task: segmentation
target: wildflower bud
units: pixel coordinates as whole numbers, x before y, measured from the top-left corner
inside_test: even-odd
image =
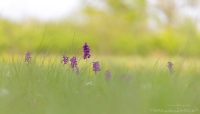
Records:
[[[64,55],[63,56],[63,60],[62,58],[61,63],[65,64],[64,65],[68,63],[68,60],[70,58]]]
[[[95,75],[97,71],[100,71],[100,66],[98,60],[97,62],[93,62],[93,71],[95,71]]]
[[[168,67],[170,71],[171,75],[172,74],[174,73],[173,68],[174,63],[173,65],[172,62],[168,62]]]
[[[71,63],[71,68],[75,69],[73,68],[77,67],[77,61],[75,56],[74,56],[70,59]]]
[[[90,58],[91,54],[90,56],[90,48],[87,44],[86,42],[83,47],[84,56],[83,57],[84,59],[89,58]]]
[[[29,63],[30,65],[31,63],[31,57],[32,59],[31,54],[29,51],[25,54],[25,62]]]

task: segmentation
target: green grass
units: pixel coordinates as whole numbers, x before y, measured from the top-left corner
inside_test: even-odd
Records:
[[[171,109],[176,111],[177,107],[172,105],[190,105],[188,106],[178,106],[179,109],[194,109],[195,112],[188,112],[188,114],[200,114],[196,109],[200,109],[200,83],[199,60],[187,59],[182,66],[179,58],[173,59],[175,73],[172,76],[166,66],[167,58],[162,58],[158,60],[157,58],[142,58],[122,58],[109,57],[105,58],[99,57],[101,69],[95,76],[91,68],[93,66],[86,67],[93,59],[92,57],[86,65],[85,60],[81,60],[82,62],[80,67],[81,73],[77,76],[69,66],[63,66],[60,62],[61,55],[56,58],[45,59],[46,62],[42,62],[43,58],[39,58],[29,65],[23,61],[23,58],[8,61],[2,59],[0,66],[0,114],[152,114],[156,113],[160,114],[162,112],[154,112],[158,109],[169,110]],[[112,76],[110,82],[107,81],[104,74],[107,69],[111,70]],[[130,75],[131,79],[119,77],[123,74]]]

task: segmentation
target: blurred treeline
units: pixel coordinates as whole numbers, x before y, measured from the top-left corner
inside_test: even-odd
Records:
[[[79,11],[61,20],[57,21],[41,22],[33,19],[31,20],[26,20],[22,23],[13,22],[4,19],[0,19],[0,53],[6,53],[12,51],[19,53],[23,53],[29,50],[39,52],[62,53],[78,53],[82,52],[82,46],[86,41],[91,47],[92,53],[97,54],[122,55],[139,55],[146,56],[152,54],[156,54],[163,53],[169,55],[181,55],[200,56],[200,35],[194,18],[188,16],[184,16],[179,14],[180,9],[174,0],[157,0],[157,5],[149,6],[147,0],[99,0],[95,2],[91,0],[82,1],[82,6]],[[196,8],[199,1],[197,0],[186,0],[186,7]],[[158,16],[160,15],[164,16],[164,21]],[[75,39],[72,47],[73,38]],[[154,13],[156,12],[160,12],[160,14]]]

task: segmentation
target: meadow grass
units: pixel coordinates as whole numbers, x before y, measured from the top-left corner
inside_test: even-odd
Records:
[[[63,65],[60,61],[63,56],[51,57],[53,58],[38,57],[38,59],[33,59],[32,64],[25,63],[24,58],[20,57],[17,59],[10,57],[10,60],[2,58],[0,64],[0,114],[143,114],[166,113],[162,111],[170,111],[167,113],[178,113],[199,114],[200,104],[200,80],[199,63],[200,61],[192,59],[188,59],[181,64],[180,58],[173,58],[174,70],[174,74],[171,74],[167,66],[168,58],[150,58],[142,59],[139,57],[99,57],[101,70],[95,74],[92,70],[92,66],[90,63],[96,58],[92,57],[86,64],[86,60],[80,60],[80,72],[78,75],[71,69],[69,65]],[[106,70],[110,70],[112,76],[110,81],[106,79],[105,72]]]

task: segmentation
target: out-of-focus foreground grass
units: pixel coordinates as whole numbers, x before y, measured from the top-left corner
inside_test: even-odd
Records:
[[[168,58],[162,58],[158,59],[156,58],[142,59],[141,57],[137,58],[108,58],[99,57],[101,71],[95,75],[90,64],[89,68],[88,65],[94,58],[93,56],[87,63],[84,59],[81,60],[82,64],[79,68],[81,72],[78,76],[70,67],[69,65],[64,65],[60,63],[61,56],[54,58],[44,58],[42,57],[30,64],[25,63],[23,58],[12,61],[2,60],[0,66],[0,113],[3,114],[58,114],[64,114],[68,113],[73,114],[100,114],[104,113],[127,114],[131,114],[135,113],[146,114],[163,113],[159,111],[171,111],[171,113],[183,113],[187,112],[195,114],[199,114],[200,104],[199,93],[200,86],[199,69],[200,65],[198,60],[188,59],[184,61],[179,61],[183,58],[173,58],[173,65],[174,74],[171,74],[167,66]],[[105,75],[105,70],[110,70],[112,76],[109,82]],[[48,63],[43,62],[44,59]],[[54,60],[50,62],[48,62],[49,60]]]
[[[108,2],[111,10],[106,11],[98,10],[92,7],[87,7],[82,11],[88,15],[84,23],[70,21],[50,22],[41,23],[36,21],[31,21],[20,23],[11,22],[0,18],[0,114],[110,114],[149,114],[162,113],[159,111],[170,111],[173,113],[183,113],[187,112],[195,114],[199,114],[200,104],[200,79],[199,74],[200,62],[198,58],[200,54],[199,46],[200,42],[199,32],[197,32],[191,19],[182,19],[174,24],[170,23],[162,25],[161,29],[155,31],[148,28],[148,15],[146,12],[146,0],[136,0],[131,4],[123,3],[122,0],[103,0]],[[65,65],[61,64],[62,55],[76,55],[78,59],[82,58],[82,46],[86,41],[90,47],[92,57],[87,61],[82,59],[79,63],[80,74],[76,75],[69,65]],[[92,69],[92,64],[88,65],[94,60],[100,62],[101,71],[95,75]],[[32,64],[28,64],[24,62],[24,54],[28,51],[32,52]],[[174,73],[171,75],[166,63],[172,60]],[[109,82],[106,78],[105,70],[110,70],[112,76]],[[154,56],[149,55],[154,54]]]

